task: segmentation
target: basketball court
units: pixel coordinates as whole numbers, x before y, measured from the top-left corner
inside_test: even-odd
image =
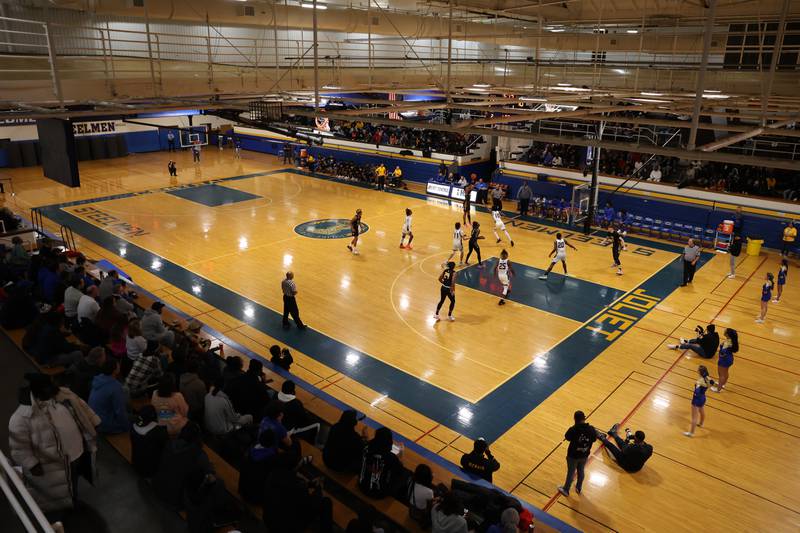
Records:
[[[148,168],[155,154],[113,168],[96,161],[83,174],[92,177],[77,199],[58,198],[24,178],[17,178],[20,202],[37,197],[46,219],[73,228],[85,253],[108,261],[155,295],[207,324],[221,339],[265,357],[274,342],[293,348],[296,375],[454,463],[477,436],[489,439],[502,466],[494,482],[518,496],[587,531],[622,530],[720,530],[722,522],[736,529],[795,531],[800,517],[793,469],[800,430],[797,389],[800,361],[792,352],[800,343],[794,320],[796,289],[789,283],[781,303],[772,306],[767,324],[755,325],[759,287],[765,272],[776,269],[775,256],[742,257],[735,280],[726,279],[727,258],[704,253],[693,287],[679,288],[681,269],[679,245],[632,236],[622,257],[625,275],[618,276],[601,234],[584,235],[575,228],[505,212],[504,220],[516,246],[494,242],[491,217],[483,207],[473,213],[487,239],[480,241],[485,265],[459,268],[454,322],[433,320],[441,264],[450,255],[453,224],[461,219],[461,204],[427,196],[418,186],[409,191],[385,192],[280,165],[275,157],[251,153],[234,161],[232,153],[210,150],[201,164],[172,182]],[[656,452],[643,472],[632,479],[600,451],[591,460],[582,497],[556,497],[555,487],[563,480],[566,445],[561,441],[575,409],[586,410],[591,424],[604,428],[621,419],[624,427],[644,430]],[[684,437],[696,368],[700,361],[665,347],[708,321],[738,328],[742,345],[727,391],[710,397],[706,425],[691,440]],[[280,281],[289,269],[295,273],[301,317],[311,327],[303,332],[282,329]],[[579,250],[568,250],[569,278],[556,266],[547,281],[539,280],[557,231]],[[504,247],[515,270],[508,306],[497,306],[501,288],[492,267]],[[348,252],[349,220],[357,208],[363,209],[364,231],[357,256]],[[414,250],[398,248],[405,208],[413,210]],[[685,524],[676,509],[690,509],[692,524]],[[189,168],[190,153],[177,154],[178,163]]]

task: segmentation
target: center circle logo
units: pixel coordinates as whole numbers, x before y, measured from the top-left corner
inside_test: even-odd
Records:
[[[350,223],[350,219],[322,219],[307,222],[297,225],[294,229],[295,232],[305,237],[321,239],[333,239],[350,238],[352,235]],[[370,228],[367,224],[360,222],[360,234],[366,233]]]

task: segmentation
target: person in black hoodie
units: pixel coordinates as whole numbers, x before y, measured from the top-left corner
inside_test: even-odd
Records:
[[[293,358],[287,347],[282,349],[277,345],[270,346],[270,353],[271,355],[270,362],[288,372],[293,362]]]
[[[735,273],[736,261],[737,257],[741,254],[742,246],[742,240],[740,235],[734,234],[732,237],[728,250],[730,259],[730,273],[728,276],[729,279],[733,279],[736,277]]]
[[[40,365],[59,365],[68,367],[79,362],[83,356],[79,346],[67,341],[65,334],[62,330],[63,322],[63,315],[53,310],[39,317],[27,330],[22,342],[24,349],[36,359]]]
[[[284,416],[282,422],[285,428],[289,430],[304,428],[308,426],[312,423],[310,418],[302,403],[296,396],[296,388],[295,383],[291,380],[287,380],[282,385],[281,390],[276,397],[283,405]],[[301,434],[308,441],[313,442],[316,435],[316,430],[312,431],[306,431]]]
[[[315,521],[317,527],[313,530],[322,533],[332,532],[332,501],[327,497],[323,496],[321,480],[307,481],[298,475],[297,469],[306,461],[301,462],[298,454],[291,452],[277,454],[267,480],[263,508],[263,520],[269,532],[298,533],[305,530]]]
[[[597,439],[597,430],[586,422],[585,414],[581,411],[574,412],[574,425],[568,429],[565,434],[565,438],[569,443],[567,454],[567,475],[563,486],[558,487],[559,492],[568,497],[574,475],[577,469],[577,476],[576,491],[579,495],[582,489],[582,485],[584,478],[584,468],[589,455],[591,451],[591,446]]]
[[[202,432],[199,426],[193,422],[188,422],[182,429],[178,437],[167,442],[161,457],[160,463],[153,480],[153,485],[158,496],[165,502],[178,509],[182,508],[184,490],[186,486],[187,477],[192,473],[199,470],[211,475],[215,473],[208,457],[202,447]]]
[[[93,379],[97,375],[101,373],[101,370],[106,360],[106,350],[103,346],[98,346],[93,348],[87,353],[86,357],[82,359],[68,368],[65,375],[70,389],[82,399],[88,401]]]
[[[268,381],[263,374],[263,366],[260,360],[251,359],[246,372],[230,380],[224,390],[238,413],[251,415],[256,423],[262,419],[264,409],[272,398],[272,392],[267,386]]]
[[[327,467],[338,472],[358,472],[361,466],[362,456],[367,438],[367,426],[363,427],[360,435],[355,429],[357,424],[357,413],[353,410],[347,410],[342,413],[339,421],[331,427],[323,452],[323,461]]]
[[[166,427],[157,424],[157,414],[153,405],[145,405],[139,412],[130,432],[131,446],[131,462],[138,475],[147,479],[154,477],[158,469],[163,450],[169,439]]]
[[[367,495],[374,498],[381,498],[395,494],[404,481],[403,476],[405,471],[399,457],[393,453],[393,438],[391,430],[385,427],[381,427],[376,430],[374,438],[368,442],[364,449],[361,469],[358,482],[360,488]]]

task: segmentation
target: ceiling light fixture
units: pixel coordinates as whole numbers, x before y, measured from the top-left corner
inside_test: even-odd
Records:
[[[314,8],[314,4],[312,3],[301,3],[301,7],[303,8],[312,9]],[[316,8],[319,10],[326,10],[327,6],[323,4],[317,3]]]
[[[560,32],[564,32],[566,30],[563,28],[553,28],[548,31],[558,33]]]
[[[623,69],[616,68],[611,70],[615,71],[614,72],[622,75],[627,74],[627,71]]]
[[[562,83],[557,83],[558,86],[563,87],[569,87],[573,84],[568,83],[560,82]]]
[[[643,91],[639,93],[644,96],[663,96],[663,94],[662,93],[654,92]]]
[[[478,88],[490,88],[491,86],[491,84],[483,82],[473,83],[473,87]]]
[[[638,34],[639,32],[639,30],[634,29],[633,29],[626,30],[626,33],[631,34]]]

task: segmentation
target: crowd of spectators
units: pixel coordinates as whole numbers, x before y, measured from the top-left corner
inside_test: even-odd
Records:
[[[714,191],[782,198],[797,201],[800,194],[800,183],[797,177],[788,171],[727,163],[681,159],[673,157],[655,156],[640,153],[601,149],[600,173],[609,176],[678,184]],[[578,146],[534,142],[519,158],[519,160],[547,166],[580,170],[586,173],[592,172],[585,161],[586,149]]]
[[[359,120],[352,121],[334,120],[329,120],[330,131],[335,135],[352,141],[373,144],[377,146],[384,145],[417,150],[428,153],[434,152],[457,155],[464,155],[468,154],[468,149],[478,136],[474,135],[464,135],[454,132],[448,132],[424,129],[424,123],[417,127],[390,126],[373,124]],[[291,122],[315,128],[315,118],[295,116],[290,118]]]
[[[158,498],[170,508],[184,511],[190,531],[207,532],[238,521],[244,510],[228,490],[237,491],[243,500],[261,506],[267,531],[298,532],[310,527],[322,532],[332,531],[332,501],[325,495],[323,479],[310,465],[311,456],[302,457],[300,439],[321,447],[324,467],[356,476],[360,492],[371,499],[394,497],[407,504],[410,516],[436,533],[476,531],[479,515],[486,531],[508,531],[487,526],[518,525],[525,532],[533,517],[517,500],[469,483],[453,481],[453,487],[434,486],[430,466],[420,463],[412,474],[403,464],[404,450],[388,428],[377,428],[371,438],[355,411],[345,411],[321,441],[319,420],[302,405],[294,380],[286,379],[277,391],[270,387],[261,360],[250,359],[245,370],[241,357],[224,357],[203,336],[200,322],[165,321],[162,302],[155,301],[142,311],[139,297],[114,270],[99,280],[89,274],[84,256],[65,252],[43,240],[35,253],[13,254],[7,249],[0,250],[0,322],[5,329],[26,329],[23,347],[48,372],[27,373],[18,395],[19,405],[9,421],[11,455],[42,510],[63,513],[74,507],[81,477],[94,480],[99,435],[126,435],[130,439],[131,461],[136,473],[149,482]],[[488,481],[500,465],[481,439],[461,461],[465,471]],[[225,487],[206,451],[209,445],[240,471],[239,487]],[[347,532],[379,532],[380,516],[370,510],[348,524]],[[270,363],[289,372],[294,360],[288,348],[270,347]]]

